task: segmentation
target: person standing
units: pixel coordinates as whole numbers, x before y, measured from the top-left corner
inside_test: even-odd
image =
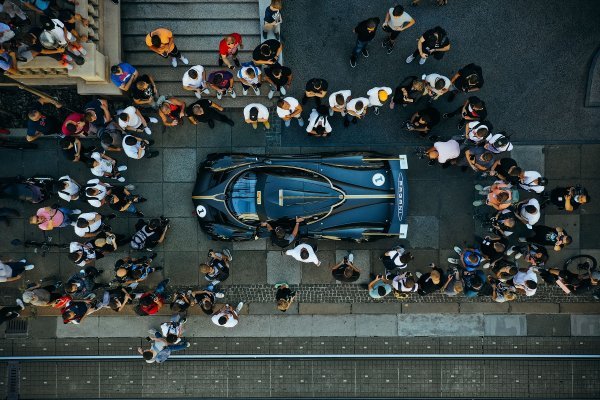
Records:
[[[28,263],[26,259],[23,259],[19,261],[4,261],[0,260],[0,283],[7,282],[11,282],[20,279],[25,271],[34,269],[34,265],[29,263]]]
[[[61,207],[60,208],[53,206],[55,207],[44,207],[37,210],[36,215],[29,218],[29,223],[33,225],[37,225],[40,230],[49,231],[55,228],[63,228],[74,224],[75,218],[72,216],[81,214],[81,210],[77,209],[72,210],[67,208]]]
[[[308,134],[314,137],[325,137],[329,136],[332,131],[332,128],[328,120],[328,107],[324,105],[320,105],[315,109],[313,108],[311,113],[308,119],[308,125],[306,129]]]
[[[315,251],[312,246],[306,243],[301,243],[294,248],[285,251],[285,255],[289,255],[298,261],[305,263],[313,263],[318,266],[320,266],[321,262],[318,258]]]
[[[354,260],[354,256],[350,251],[347,256],[344,257],[342,261],[331,267],[332,273],[333,278],[337,281],[347,283],[354,282],[359,279],[361,270],[352,264]]]
[[[463,129],[466,123],[473,121],[482,121],[486,119],[487,115],[487,109],[484,101],[476,96],[470,96],[464,103],[463,105],[459,107],[455,110],[451,112],[443,114],[443,118],[446,119],[451,118],[459,114],[462,116],[462,117],[458,124],[458,129]]]
[[[201,99],[189,105],[186,109],[186,114],[190,122],[195,125],[199,123],[207,123],[212,130],[215,125],[214,120],[226,123],[230,126],[234,126],[234,121],[221,112],[225,110],[220,105],[207,99]]]
[[[139,76],[136,81],[132,86],[130,90],[130,94],[133,101],[134,105],[139,106],[146,107],[150,107],[154,108],[156,106],[156,102],[159,96],[158,90],[152,76],[147,74]]]
[[[480,90],[484,83],[484,81],[481,67],[473,63],[471,63],[460,69],[451,79],[453,86],[447,101],[449,102],[453,101],[458,92],[468,93]]]
[[[114,85],[125,92],[129,90],[133,82],[135,82],[139,74],[136,68],[129,64],[124,62],[118,64],[111,67],[111,80]]]
[[[392,89],[388,87],[374,87],[367,92],[367,96],[369,96],[369,106],[373,107],[373,111],[375,115],[379,115],[379,108],[383,106],[389,97],[392,93]]]
[[[285,88],[289,89],[293,78],[292,72],[290,68],[282,66],[277,63],[264,69],[264,80],[270,84],[270,90],[268,94],[268,98],[270,99],[274,96],[275,92],[279,91],[281,95],[285,96],[287,92]]]
[[[354,124],[358,123],[358,119],[362,119],[366,116],[369,105],[369,99],[362,97],[357,97],[359,98],[354,98],[348,101],[346,108],[347,113],[344,118],[344,127],[348,127],[350,124],[350,120]]]
[[[332,116],[334,115],[334,111],[340,113],[342,117],[346,115],[346,109],[347,103],[351,98],[351,90],[341,90],[331,94],[329,97],[329,107],[330,105],[329,115]]]
[[[277,108],[276,110],[279,117],[283,120],[286,127],[290,127],[292,119],[297,119],[299,127],[304,127],[304,121],[301,115],[302,107],[296,99],[292,97],[287,97],[283,99],[280,99],[277,103]]]
[[[167,127],[172,127],[181,125],[184,123],[185,111],[186,106],[185,102],[174,97],[171,97],[162,101],[159,106],[158,111],[160,117],[163,123]]]
[[[269,112],[266,106],[259,103],[251,103],[246,106],[243,111],[245,122],[252,125],[253,129],[257,129],[259,123],[264,123],[265,130],[270,129],[269,116]]]
[[[184,89],[187,90],[194,91],[195,96],[200,100],[202,93],[209,94],[209,90],[207,86],[206,79],[206,73],[204,67],[200,65],[197,65],[192,67],[187,71],[184,74],[182,78],[182,84]]]
[[[282,5],[282,0],[271,0],[270,4],[265,10],[263,30],[262,34],[265,41],[268,35],[268,31],[273,31],[276,39],[280,41],[280,29],[282,21],[281,11]]]
[[[362,54],[365,58],[370,56],[367,47],[368,43],[373,40],[376,34],[377,27],[380,23],[380,19],[376,17],[373,18],[370,18],[359,23],[353,30],[353,31],[357,36],[356,42],[350,58],[350,64],[352,68],[356,67],[357,59],[358,55]]]
[[[215,325],[227,328],[231,328],[237,325],[239,321],[239,314],[243,308],[244,304],[243,302],[240,302],[234,310],[229,304],[225,304],[225,306],[216,312],[212,315],[211,320]]]
[[[303,105],[307,103],[309,98],[315,98],[317,106],[321,104],[321,99],[325,97],[327,93],[328,86],[328,82],[326,80],[318,78],[311,78],[307,83],[305,89],[305,95],[303,96],[302,103]]]
[[[412,54],[407,57],[406,62],[409,65],[416,57],[420,57],[419,64],[422,65],[426,62],[428,57],[431,55],[438,60],[442,59],[445,53],[450,50],[450,42],[447,34],[445,30],[438,26],[437,26],[427,31],[418,39],[417,48]]]
[[[42,109],[45,104],[52,104],[56,106],[56,104],[43,98],[40,98],[29,107],[27,126],[27,134],[26,139],[28,142],[32,142],[38,139],[39,137],[48,135],[61,134],[61,123],[56,117],[47,115]]]
[[[284,283],[279,283],[274,286],[277,290],[276,295],[277,308],[279,311],[286,312],[290,307],[297,295],[297,292],[292,291],[287,283],[283,282]]]
[[[452,85],[451,81],[446,77],[436,73],[431,73],[433,74],[423,75],[422,78],[425,82],[427,86],[427,93],[430,97],[430,102],[436,100],[443,95],[448,92],[448,91]]]
[[[159,151],[151,151],[150,146],[154,144],[154,140],[148,140],[144,139],[131,135],[127,135],[123,138],[122,147],[125,154],[130,158],[134,159],[151,158],[155,157],[159,155]]]
[[[427,87],[424,81],[416,76],[409,76],[402,81],[396,88],[392,99],[390,103],[390,109],[394,109],[396,104],[400,104],[404,107],[417,103],[423,96],[427,94]]]
[[[17,318],[21,315],[19,312],[25,309],[24,302],[20,299],[16,299],[17,306],[7,306],[0,309],[0,326],[5,322],[7,322]]]
[[[405,124],[405,129],[409,131],[414,131],[419,133],[421,137],[425,137],[431,130],[434,127],[440,122],[440,114],[435,108],[431,107],[427,107],[414,113],[410,119]]]
[[[389,9],[381,28],[390,35],[382,42],[382,47],[386,48],[388,55],[393,51],[395,41],[400,33],[401,32],[409,28],[415,24],[415,20],[407,13],[406,13],[401,5],[397,5]]]
[[[260,94],[261,80],[261,70],[251,62],[243,64],[241,68],[238,71],[237,76],[239,79],[243,89],[243,95],[246,96],[249,89],[251,86],[257,96],[261,95]]]
[[[216,93],[217,99],[221,100],[223,96],[229,94],[234,99],[237,95],[234,89],[234,78],[232,73],[226,70],[220,70],[209,74],[207,82],[209,87],[213,89]]]
[[[272,65],[277,63],[279,57],[282,51],[283,46],[278,40],[272,39],[268,39],[256,47],[253,52],[252,58],[255,65]]]
[[[145,118],[136,107],[132,106],[128,106],[119,113],[118,117],[118,121],[119,127],[125,131],[129,131],[135,133],[139,133],[144,132],[149,135],[153,134],[152,133]],[[152,122],[154,121],[159,122],[155,118],[148,118]]]
[[[219,55],[218,64],[221,68],[224,64],[225,65],[232,70],[236,67],[240,68],[240,63],[237,56],[239,50],[243,49],[243,45],[242,36],[238,33],[231,33],[221,40],[219,44]]]
[[[173,33],[169,30],[165,28],[158,28],[147,35],[145,39],[146,44],[150,49],[164,58],[171,58],[171,64],[174,68],[178,66],[177,59],[180,59],[185,65],[189,64],[188,59],[182,54],[175,44]]]

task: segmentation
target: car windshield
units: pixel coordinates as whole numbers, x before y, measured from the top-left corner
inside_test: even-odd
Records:
[[[256,191],[257,177],[254,172],[247,172],[237,179],[228,192],[228,207],[232,214],[238,219],[243,222],[252,223],[259,221],[259,217],[257,213],[256,204]]]

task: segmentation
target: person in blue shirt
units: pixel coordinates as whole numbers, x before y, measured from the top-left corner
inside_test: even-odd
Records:
[[[111,79],[113,83],[120,89],[126,92],[128,91],[131,85],[137,78],[139,74],[135,67],[127,63],[123,62],[119,64],[111,67]]]

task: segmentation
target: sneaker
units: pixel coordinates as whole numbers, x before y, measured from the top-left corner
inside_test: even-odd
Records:
[[[297,121],[298,121],[298,125],[301,127],[305,126],[303,125],[305,124],[303,119],[302,118],[298,118]]]
[[[122,183],[125,182],[125,178],[124,177],[121,177],[117,178],[117,182],[118,181]]]
[[[281,96],[282,95],[284,95],[284,97],[287,93],[286,89],[282,86],[280,89]]]
[[[484,189],[484,187],[482,185],[478,184],[473,187],[478,191],[483,191]]]
[[[231,96],[231,98],[236,98],[237,95],[235,91],[233,90],[230,92],[229,93]]]
[[[270,90],[267,96],[270,99],[272,99],[275,93],[275,91],[271,90]]]
[[[410,55],[406,58],[406,63],[409,64],[414,61],[415,58],[412,54]]]
[[[188,348],[192,345],[191,344],[190,342],[186,342],[186,348]]]
[[[73,70],[73,68],[74,68],[72,64],[67,63],[65,66],[68,71]]]
[[[361,52],[362,55],[366,58],[370,57],[369,56],[369,53],[367,48],[363,48]]]
[[[87,50],[86,52],[85,48],[81,47],[79,50],[79,51],[83,57],[84,56],[87,55]]]
[[[23,301],[21,300],[23,299],[18,298],[16,299],[16,303],[23,311],[25,308],[25,306]]]
[[[274,32],[275,39],[279,41],[280,41],[280,33],[276,32]]]
[[[195,91],[195,94],[196,98],[201,99],[202,94],[201,93],[200,91]]]
[[[222,98],[222,93],[221,91],[217,91],[216,94],[217,99],[221,100]]]
[[[333,117],[334,113],[334,111],[331,107],[329,110],[329,116],[332,117]]]
[[[232,255],[229,249],[223,249],[222,252],[225,256],[227,256],[230,261],[234,260],[233,259]]]
[[[207,287],[207,290],[212,292],[213,290],[214,292],[215,287],[211,284],[210,283]]]
[[[177,67],[178,63],[177,64],[177,60],[176,58],[172,58],[171,61],[172,68],[173,66],[174,68]]]
[[[446,260],[449,262],[449,263],[457,265],[460,265],[460,261],[457,259],[450,257]]]
[[[425,63],[427,59],[428,58],[420,58],[419,60],[419,64],[421,65],[425,64]]]
[[[387,50],[387,54],[391,54],[393,51],[393,45],[389,45],[391,46],[388,46],[386,52]]]
[[[417,278],[418,280],[422,275],[422,273],[418,271],[414,273],[416,274],[415,275]]]
[[[73,211],[72,209],[72,213],[77,215],[82,213],[83,212],[79,209],[74,209]]]
[[[222,292],[215,292],[214,295],[215,298],[224,298],[225,296],[226,295]]]
[[[267,31],[263,31],[262,34],[264,40],[266,40],[268,35],[268,32]]]
[[[237,314],[238,313],[239,314],[243,308],[244,304],[244,302],[239,302],[235,310]]]
[[[189,61],[185,56],[181,55],[180,60],[186,65],[190,64],[189,63]]]
[[[123,165],[117,167],[118,171],[122,172],[127,170],[127,166]]]
[[[520,259],[522,256],[522,254],[520,253],[516,253],[518,254],[515,254],[514,258],[516,259]]]
[[[138,217],[143,218],[144,216],[143,212],[139,211],[138,211],[134,214]]]
[[[181,324],[185,324],[187,322],[187,318],[184,317],[180,319],[179,322]]]
[[[202,90],[202,93],[206,94],[210,94],[210,90],[207,88],[206,88]]]
[[[148,118],[151,123],[158,123],[158,119],[154,117],[150,117]]]
[[[490,264],[491,263],[487,262],[483,264],[482,267],[484,269],[488,269],[490,268]]]
[[[478,207],[483,205],[485,203],[481,200],[477,200],[472,202],[473,206]]]
[[[515,246],[511,246],[506,252],[507,257],[508,256],[512,255],[515,251]]]
[[[247,89],[243,89],[243,92],[242,92],[245,97],[248,93],[248,90]]]
[[[354,259],[354,257],[353,253],[349,252],[348,256],[347,257],[349,262],[352,263],[353,263]]]
[[[355,56],[351,56],[350,61],[350,66],[353,68],[357,67],[356,66],[356,58]]]
[[[126,189],[130,191],[135,190],[136,186],[135,188],[135,185],[131,184],[129,184],[125,186],[125,190]]]
[[[253,90],[256,96],[260,96],[261,92],[260,93],[260,88],[254,87],[253,86]]]
[[[291,124],[291,121],[290,120],[286,120],[285,122],[284,120],[284,124],[286,128],[289,128]]]
[[[375,115],[379,115],[379,107],[375,107],[374,110],[373,109]]]
[[[453,249],[458,255],[461,255],[462,253],[462,249],[458,246],[454,246]]]
[[[34,269],[35,266],[33,264],[29,264],[24,267],[26,271],[27,270],[31,270]]]
[[[518,240],[519,242],[523,242],[523,243],[527,242],[527,239],[523,237],[519,237]]]

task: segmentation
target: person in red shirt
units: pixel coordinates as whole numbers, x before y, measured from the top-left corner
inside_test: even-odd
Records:
[[[233,70],[235,67],[240,67],[240,63],[237,57],[238,50],[243,48],[243,44],[241,35],[237,33],[232,33],[221,40],[219,46],[219,56],[218,65],[220,66],[227,65],[228,68]],[[235,65],[232,64],[231,59]]]
[[[159,283],[154,291],[147,292],[142,294],[139,298],[139,304],[135,308],[136,313],[141,316],[153,315],[157,313],[161,309],[165,302],[164,292],[168,283],[169,283],[169,279],[165,279]]]
[[[89,129],[89,123],[85,121],[85,115],[81,113],[70,113],[67,117],[63,123],[62,128],[62,132],[64,136],[87,136]]]

